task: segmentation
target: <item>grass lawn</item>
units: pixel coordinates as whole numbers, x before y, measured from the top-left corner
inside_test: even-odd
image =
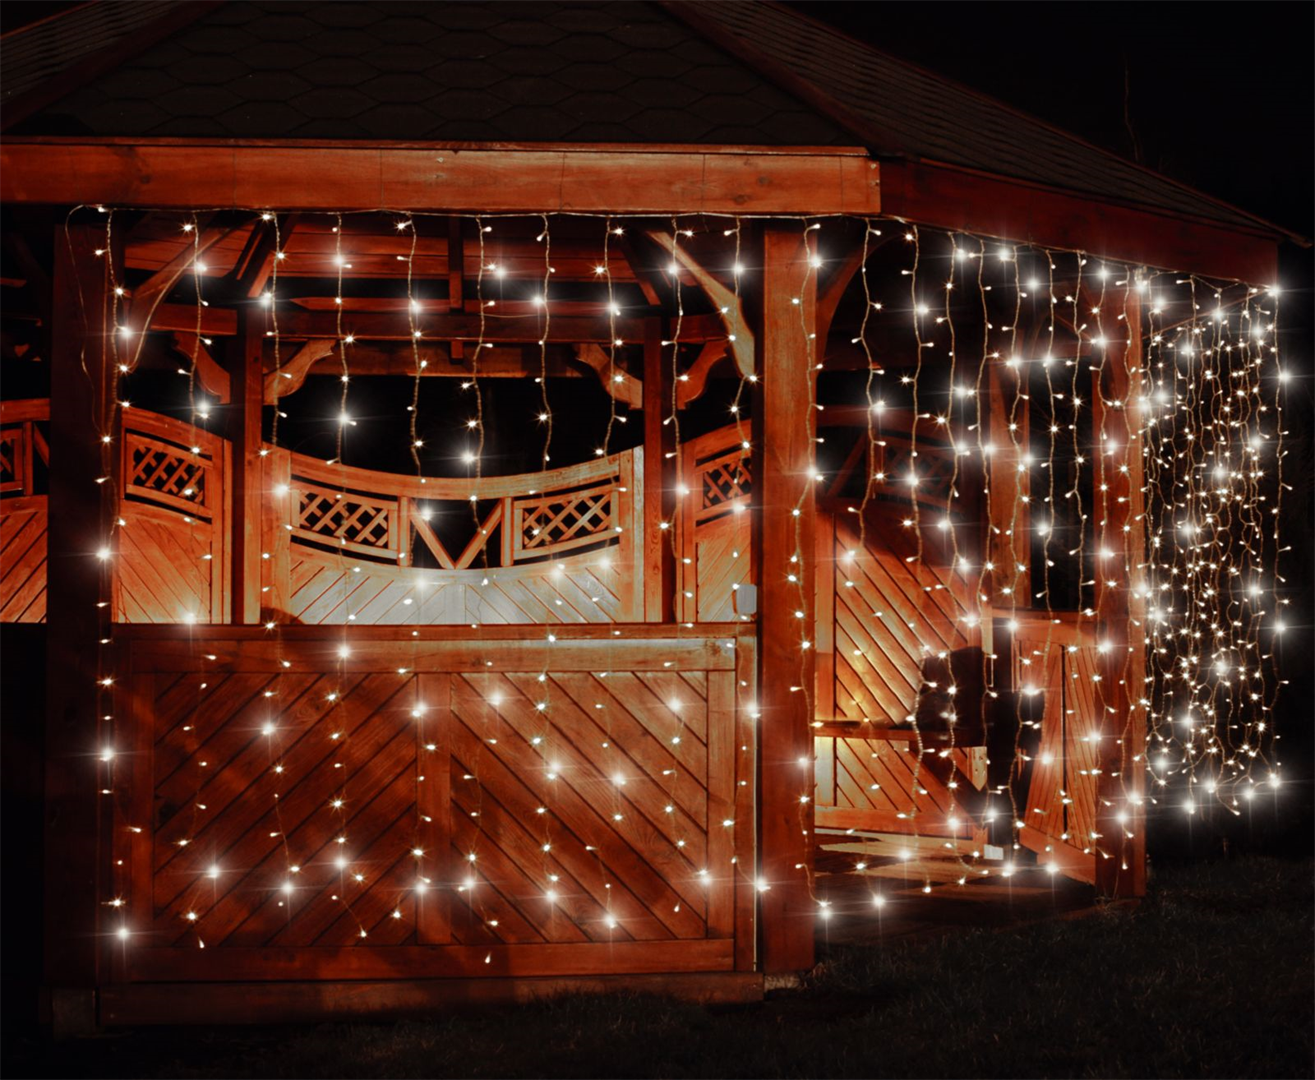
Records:
[[[648,997],[617,995],[451,1014],[435,1020],[274,1028],[139,1029],[55,1046],[10,1030],[6,1037],[4,1075],[76,1077],[979,1077],[1308,1077],[1313,1075],[1313,863],[1251,859],[1161,869],[1141,908],[994,932],[962,932],[938,939],[834,949],[807,988],[774,995],[762,1005],[709,1009]]]

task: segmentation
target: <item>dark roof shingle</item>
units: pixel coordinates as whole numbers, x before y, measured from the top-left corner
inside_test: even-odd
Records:
[[[316,137],[494,141],[726,142],[733,128],[737,141],[761,144],[853,144],[852,136],[655,5],[634,0],[544,0],[534,3],[371,2],[291,3],[274,0],[244,0],[219,7],[104,76],[90,81],[21,126],[20,132],[130,136]],[[62,19],[31,32],[54,39]],[[158,5],[106,2],[100,8],[154,8]]]

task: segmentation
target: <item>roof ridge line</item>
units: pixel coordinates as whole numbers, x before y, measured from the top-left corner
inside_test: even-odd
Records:
[[[185,0],[181,4],[131,33],[85,55],[0,107],[0,133],[8,132],[16,125],[124,62],[225,4],[230,0]],[[105,2],[92,0],[86,3],[16,29],[13,33],[22,33],[67,15]]]
[[[942,83],[995,108],[1000,109],[1159,181],[1167,183],[1217,206],[1247,218],[1264,229],[1305,247],[1311,246],[1311,239],[1252,212],[1094,143],[1066,129],[968,85],[856,38],[847,32],[778,0],[713,0],[707,3],[696,3],[691,0],[656,0],[662,7],[702,32],[709,33],[716,43],[730,49],[724,38],[730,37],[743,49],[740,59],[755,66],[763,65],[765,74],[777,80],[781,65],[744,41],[732,30],[718,23],[715,28],[706,25],[715,18],[716,8],[723,3],[739,3],[770,7],[793,19],[816,27],[905,68]],[[876,130],[854,114],[830,92],[803,77],[786,72],[787,79],[809,86],[819,100],[812,103],[825,110],[830,118],[866,138]],[[912,160],[930,160],[903,150],[898,152]],[[699,9],[709,14],[690,19],[686,16]]]

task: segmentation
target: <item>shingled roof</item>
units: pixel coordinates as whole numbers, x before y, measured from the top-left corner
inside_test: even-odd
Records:
[[[122,50],[143,34],[142,12],[196,12],[191,20],[81,83],[10,129],[12,134],[110,136],[611,143],[794,146],[863,145],[877,157],[949,164],[1120,204],[1278,236],[1283,230],[943,78],[870,47],[783,5],[755,0],[706,0],[697,4],[612,0],[448,2],[234,0],[224,4],[144,4],[105,0],[5,37],[2,97],[7,105],[65,66],[85,64],[86,40],[101,32],[108,48]]]

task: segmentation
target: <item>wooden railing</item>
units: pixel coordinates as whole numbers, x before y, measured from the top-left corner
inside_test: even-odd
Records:
[[[48,399],[0,402],[0,622],[40,622],[45,620],[47,501],[43,470],[49,466],[49,450],[46,433],[49,415]]]
[[[227,582],[229,443],[197,426],[146,411],[124,410],[120,448],[121,492],[115,566],[115,614],[120,622],[222,622],[228,619],[230,603]]]
[[[201,428],[154,413],[141,410],[125,410],[123,415],[122,460],[121,473],[124,498],[169,509],[207,521],[213,521],[223,513],[224,478],[227,444],[225,440]]]
[[[105,909],[104,932],[130,926],[133,947],[115,950],[111,963],[114,983],[491,977],[753,970],[755,953],[755,814],[754,635],[732,624],[562,628],[551,638],[538,627],[421,627],[285,627],[275,639],[261,627],[207,627],[203,645],[184,627],[126,627],[115,637],[120,755],[114,766],[113,850],[106,852],[107,894],[122,898],[122,910]]]
[[[37,494],[36,477],[36,464],[38,460],[48,468],[49,462],[49,448],[46,436],[49,418],[49,399],[32,399],[0,403],[0,495],[8,497],[24,497]]]
[[[637,449],[578,465],[539,473],[469,479],[408,477],[338,465],[267,447],[276,498],[287,497],[287,520],[294,543],[313,545],[404,565],[413,564],[417,545],[422,545],[443,569],[466,569],[485,551],[488,565],[505,567],[551,558],[586,547],[629,547],[636,526],[641,498],[635,482],[642,473],[642,450]],[[471,505],[492,503],[469,544],[459,552],[448,551],[432,524],[435,515],[458,513],[469,519]]]

